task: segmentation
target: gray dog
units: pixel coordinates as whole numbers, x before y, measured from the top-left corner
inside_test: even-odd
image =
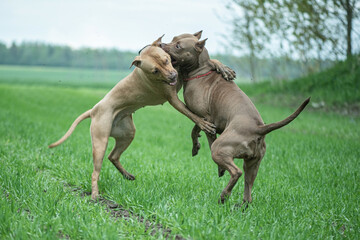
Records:
[[[252,202],[251,192],[259,167],[261,161],[265,153],[266,148],[265,141],[265,135],[288,124],[298,116],[308,103],[310,99],[305,100],[299,108],[291,115],[282,121],[265,125],[260,115],[254,105],[244,92],[240,90],[234,82],[224,81],[221,75],[214,73],[209,65],[209,56],[205,48],[206,39],[199,42],[201,35],[201,31],[194,34],[184,34],[174,37],[171,43],[167,44],[161,44],[161,46],[171,57],[173,66],[177,69],[184,82],[184,98],[187,106],[190,110],[198,115],[203,117],[216,125],[217,133],[221,134],[217,139],[216,134],[206,133],[211,150],[213,160],[218,166],[218,173],[220,177],[224,175],[226,169],[230,174],[230,181],[221,194],[219,201],[221,204],[229,197],[233,188],[242,174],[242,172],[234,163],[234,158],[240,158],[244,159],[243,167],[245,174],[245,186],[243,202]],[[192,131],[193,147],[193,155],[197,155],[200,145],[197,139],[201,130],[196,125]]]

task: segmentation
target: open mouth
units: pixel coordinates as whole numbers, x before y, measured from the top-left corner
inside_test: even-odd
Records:
[[[175,82],[171,82],[163,81],[163,82],[171,86],[175,86],[177,82],[177,80],[173,81]]]
[[[177,60],[170,55],[171,59],[171,63],[173,66],[177,64]]]

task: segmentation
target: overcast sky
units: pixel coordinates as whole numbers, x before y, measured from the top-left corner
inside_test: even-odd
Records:
[[[48,43],[63,44],[76,48],[85,46],[90,47],[104,47],[109,48],[113,47],[123,50],[133,50],[137,51],[163,34],[165,34],[163,41],[168,42],[176,35],[183,33],[193,33],[203,29],[203,38],[209,38],[206,45],[210,53],[224,52],[226,43],[223,36],[229,29],[229,25],[222,20],[226,18],[227,12],[223,0],[138,0],[132,1],[116,0],[105,0],[101,1],[85,0],[0,0],[0,41],[10,44],[13,40],[19,43],[23,41],[39,41]]]

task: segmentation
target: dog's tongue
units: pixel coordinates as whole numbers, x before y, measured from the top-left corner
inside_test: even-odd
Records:
[[[174,82],[168,84],[172,86],[176,85],[177,81]]]

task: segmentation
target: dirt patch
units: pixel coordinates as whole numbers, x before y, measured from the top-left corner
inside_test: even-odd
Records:
[[[137,214],[117,203],[104,197],[100,196],[97,201],[90,201],[94,203],[99,203],[105,206],[107,210],[113,218],[118,219],[123,219],[127,221],[135,220],[145,225],[145,232],[152,236],[153,236],[159,233],[166,239],[186,240],[187,239],[179,235],[175,235],[171,234],[171,229],[165,227],[161,224],[154,221],[149,220]],[[87,197],[91,195],[91,192],[87,192],[83,191],[81,187],[74,186],[70,184],[65,183],[64,186],[71,189],[70,191],[79,193],[80,197]]]
[[[64,235],[64,234],[60,229],[57,235],[58,238],[61,239],[70,239],[70,236],[68,235]]]
[[[337,229],[340,234],[344,237],[347,237],[346,233],[347,231],[351,231],[354,230],[350,227],[344,224],[335,222],[332,222],[332,226]]]

